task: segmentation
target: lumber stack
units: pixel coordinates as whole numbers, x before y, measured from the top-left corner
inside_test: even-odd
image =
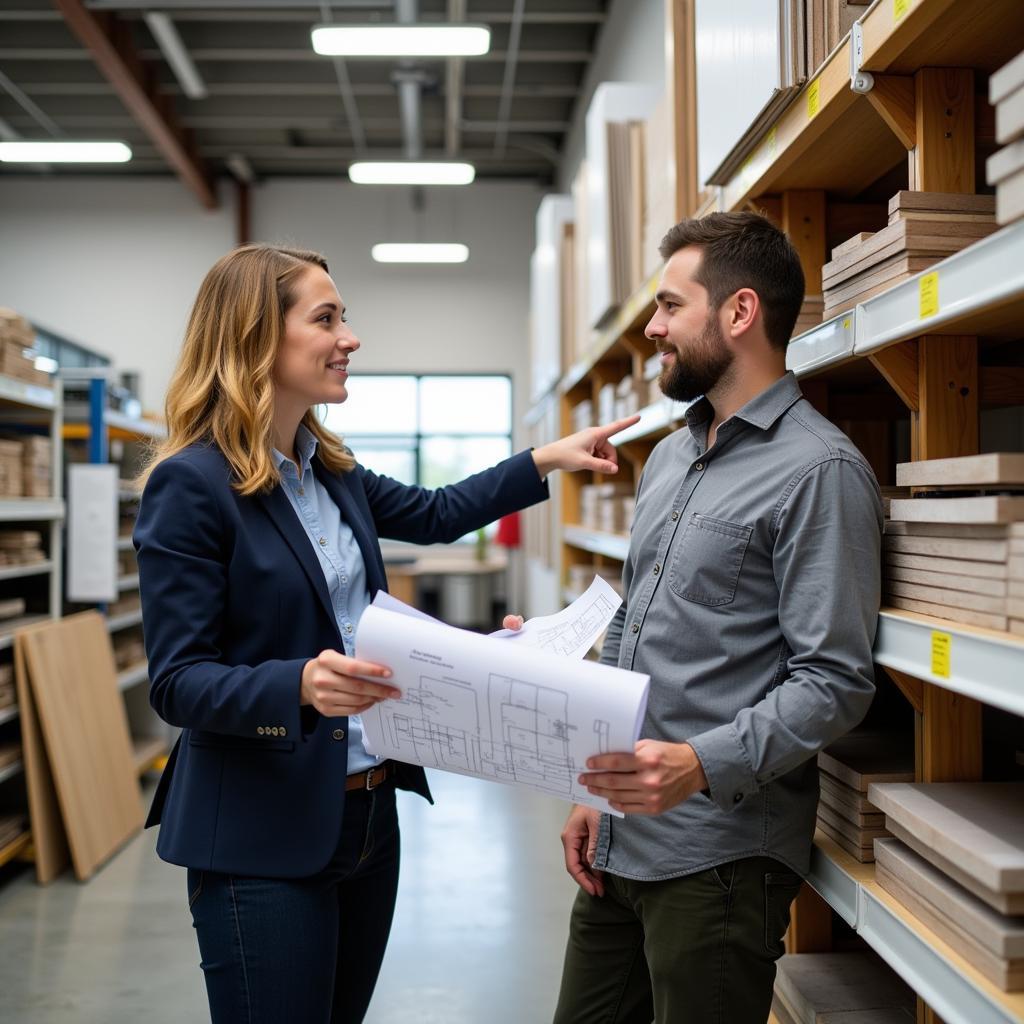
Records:
[[[869,952],[792,954],[784,956],[778,961],[772,1010],[780,1024],[824,1024],[844,1021],[877,1024],[912,1024],[916,1019],[916,995],[879,957]]]
[[[879,232],[861,232],[832,250],[832,260],[822,268],[822,285],[824,302],[823,319],[828,319],[918,273],[996,230],[994,196],[900,191],[889,201],[889,224]]]
[[[996,220],[1002,226],[1024,217],[1024,53],[1021,54],[990,77],[990,102],[996,109],[996,141],[1005,147],[990,158],[987,164],[987,181],[996,188]]]
[[[0,566],[14,566],[35,564],[45,560],[46,556],[42,546],[42,533],[37,530],[8,529],[0,531]]]
[[[628,532],[632,522],[635,499],[633,486],[627,483],[607,483],[583,485],[580,490],[581,525],[587,529],[620,535]]]
[[[876,881],[925,925],[1004,991],[1024,990],[1024,821],[1020,813],[1024,792],[1024,782],[982,783],[878,784],[870,788],[870,799],[885,812],[887,826],[896,838],[876,842]]]
[[[16,703],[16,695],[14,671],[13,664],[9,663],[0,665],[0,709],[9,707]]]
[[[31,354],[35,344],[35,332],[28,321],[12,309],[0,307],[0,374],[18,379],[24,382],[48,387],[53,383],[49,374],[36,369],[34,358]]]
[[[887,837],[883,813],[868,800],[869,786],[874,782],[914,781],[914,753],[912,743],[903,737],[865,731],[851,733],[820,753],[818,757],[820,797],[818,812],[818,827],[844,850],[863,863],[874,859],[874,839]]]
[[[1024,635],[1024,453],[992,453],[983,455],[908,463],[897,466],[897,483],[915,489],[915,497],[892,500],[883,540],[884,559],[883,586],[886,602],[891,606],[969,624]]]

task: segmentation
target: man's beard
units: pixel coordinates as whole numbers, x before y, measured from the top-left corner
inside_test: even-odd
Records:
[[[715,387],[732,366],[734,357],[724,342],[716,315],[712,313],[698,336],[686,345],[686,351],[682,352],[673,345],[670,350],[675,354],[674,364],[662,368],[658,379],[659,387],[668,398],[680,402],[690,402],[706,394]]]

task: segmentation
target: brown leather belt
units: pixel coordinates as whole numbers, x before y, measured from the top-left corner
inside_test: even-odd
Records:
[[[373,790],[394,774],[394,766],[392,762],[386,761],[381,764],[365,771],[347,776],[345,791],[362,790]]]

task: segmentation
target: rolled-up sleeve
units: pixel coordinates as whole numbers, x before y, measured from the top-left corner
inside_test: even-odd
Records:
[[[789,772],[857,725],[868,710],[875,689],[872,654],[880,600],[881,501],[876,480],[863,464],[839,452],[802,469],[773,513],[773,569],[779,597],[779,626],[789,652],[785,679],[754,706],[742,709],[733,720],[689,739],[708,777],[710,798],[723,809],[732,809],[773,779]]]

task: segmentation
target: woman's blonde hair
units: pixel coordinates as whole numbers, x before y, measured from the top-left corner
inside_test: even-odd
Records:
[[[273,458],[274,366],[283,336],[285,316],[296,300],[295,283],[312,265],[328,270],[325,258],[314,252],[260,244],[243,245],[222,257],[207,274],[200,287],[188,324],[181,354],[169,386],[166,401],[167,439],[156,449],[140,480],[143,484],[158,463],[194,443],[213,443],[232,466],[235,490],[244,495],[268,492],[281,481]],[[301,421],[318,440],[318,457],[326,468],[335,472],[352,470],[356,462],[337,436],[324,428],[311,408]]]

